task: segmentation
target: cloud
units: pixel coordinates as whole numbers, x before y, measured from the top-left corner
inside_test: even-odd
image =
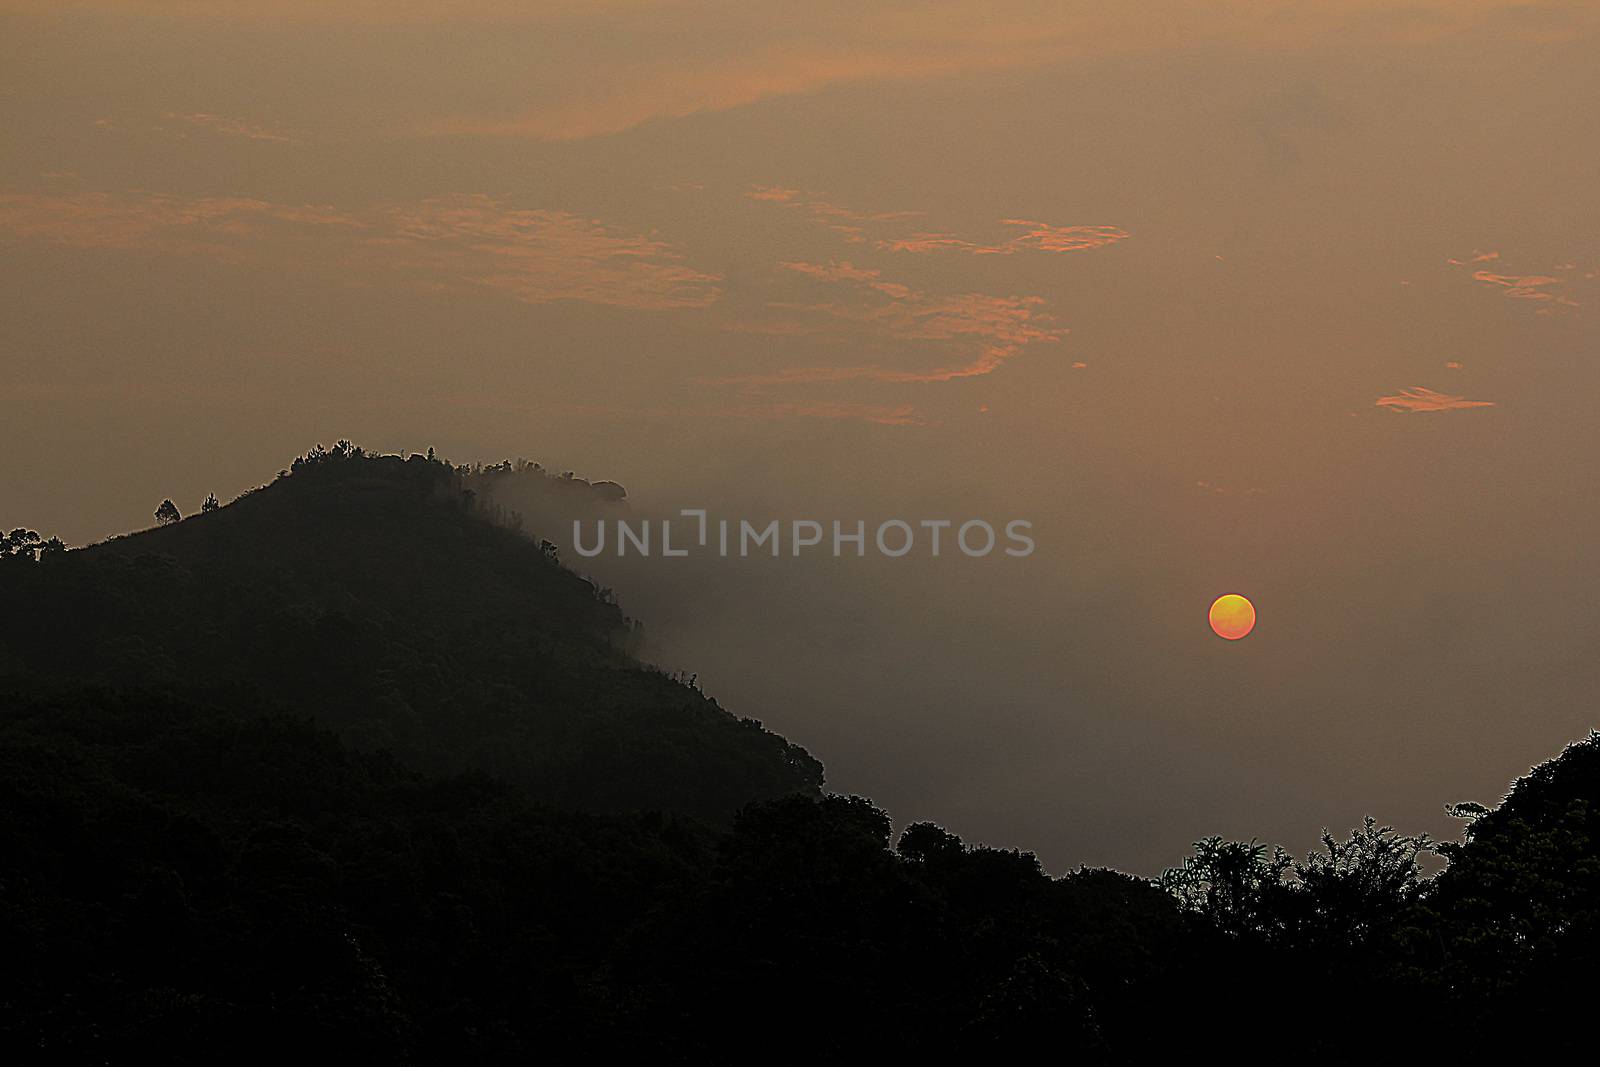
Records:
[[[744,194],[748,199],[780,205],[786,208],[796,209],[815,223],[839,233],[852,243],[864,243],[869,228],[920,217],[922,213],[915,211],[863,211],[819,199],[804,198],[800,190],[780,186],[754,185]]]
[[[220,134],[257,141],[296,145],[305,143],[301,135],[291,133],[278,127],[259,125],[208,113],[179,113],[167,112],[165,118],[208,129]]]
[[[644,54],[599,54],[586,69],[573,69],[568,78],[547,79],[562,87],[541,99],[530,91],[530,105],[509,114],[457,114],[418,121],[409,131],[420,136],[465,136],[567,141],[617,134],[653,120],[684,118],[701,113],[725,111],[770,99],[812,92],[836,84],[912,81],[971,71],[1004,68],[1020,62],[1047,63],[1048,53],[1033,54],[1026,40],[1015,42],[1016,47],[975,50],[941,47],[929,51],[898,42],[849,42],[850,29],[842,29],[845,39],[797,39],[777,26],[763,26],[756,32],[778,31],[779,39],[752,44],[749,40],[701,63],[669,62]],[[680,26],[650,25],[657,19],[635,18],[634,35],[681,33]],[[822,32],[823,22],[800,32],[807,37]],[[578,92],[565,88],[583,82]]]
[[[653,236],[615,231],[598,221],[559,211],[512,209],[483,194],[432,198],[387,209],[388,231],[368,242],[389,265],[427,277],[446,276],[494,289],[530,304],[564,300],[643,309],[707,307],[721,296],[720,276],[686,266],[682,254]]]
[[[488,288],[528,304],[567,300],[638,309],[703,308],[721,297],[720,276],[689,267],[680,252],[651,235],[620,231],[597,220],[561,211],[513,208],[485,195],[455,195],[390,205],[355,215],[324,206],[293,206],[246,198],[187,198],[137,192],[124,194],[90,193],[62,196],[0,193],[0,232],[90,249],[144,249],[238,261],[253,258],[296,265],[345,266],[358,263],[376,273],[393,272],[403,282],[435,289],[461,285]]]
[[[1232,495],[1241,494],[1247,496],[1267,495],[1268,490],[1259,487],[1251,486],[1240,488],[1236,486],[1224,485],[1202,479],[1195,482],[1195,487],[1207,493],[1218,495]]]
[[[877,241],[878,250],[893,252],[905,252],[925,254],[952,250],[966,252],[974,251],[977,247],[971,242],[948,234],[936,233],[917,233],[908,237]]]
[[[846,261],[841,263],[818,264],[805,262],[783,262],[779,264],[781,268],[793,271],[824,281],[836,282],[841,281],[856,282],[893,295],[903,295],[909,291],[906,287],[881,280],[881,271],[869,268],[859,268]]]
[[[1516,276],[1495,274],[1487,270],[1480,270],[1473,273],[1474,280],[1502,287],[1506,290],[1504,294],[1507,298],[1556,303],[1567,306],[1577,306],[1576,302],[1562,295],[1548,291],[1548,287],[1562,285],[1562,279],[1553,276],[1535,275]]]
[[[1115,226],[1082,225],[1060,226],[1029,220],[1010,218],[1000,220],[1000,225],[1026,228],[1024,232],[997,243],[984,243],[943,232],[918,232],[903,236],[878,238],[874,243],[879,252],[927,254],[951,251],[975,255],[1010,255],[1025,251],[1066,252],[1100,248],[1129,238],[1129,233]],[[841,233],[851,243],[864,243],[870,231],[891,228],[896,224],[923,217],[920,211],[867,211],[846,207],[821,199],[803,198],[801,191],[781,186],[755,185],[744,194],[748,199],[777,204],[801,211],[817,223]]]
[[[228,137],[286,145],[303,145],[309,143],[304,134],[275,125],[259,124],[208,112],[177,112],[167,111],[155,117],[141,116],[119,119],[98,116],[90,124],[99,129],[168,136],[183,139],[188,138],[193,128]]]
[[[1104,247],[1130,237],[1126,231],[1112,226],[1076,226],[1056,227],[1045,223],[1013,219],[1002,220],[1004,225],[1030,227],[1029,231],[1013,238],[998,248],[1006,254],[1026,249],[1050,252],[1076,251]]]
[[[884,276],[882,271],[846,260],[828,262],[782,261],[779,268],[846,291],[844,296],[810,302],[772,302],[769,308],[786,316],[742,320],[725,326],[728,330],[772,336],[811,337],[832,333],[894,351],[894,358],[786,368],[777,371],[706,379],[707,384],[761,386],[830,385],[856,381],[899,384],[943,382],[989,374],[1030,344],[1058,341],[1067,331],[1053,325],[1040,297],[973,293],[934,295]],[[932,252],[950,250],[976,255],[1010,255],[1025,251],[1064,252],[1101,247],[1128,238],[1127,232],[1112,226],[1059,226],[1011,217],[1000,222],[1024,231],[996,244],[984,244],[947,234],[924,233],[875,240],[873,247],[886,252]],[[850,243],[866,243],[866,234],[922,216],[916,211],[868,211],[841,206],[786,186],[757,184],[745,191],[746,198],[774,204],[843,234]],[[925,365],[915,368],[895,365],[910,345]],[[928,356],[944,357],[929,366]]]
[[[58,196],[0,193],[0,230],[25,238],[43,239],[80,248],[120,249],[149,248],[175,253],[207,255],[228,260],[244,259],[248,243],[287,229],[336,227],[361,229],[360,221],[329,206],[285,205],[250,198],[228,197],[187,198],[148,193],[84,193]]]
[[[1049,325],[1051,317],[1039,310],[1043,298],[966,293],[945,296],[931,295],[846,261],[833,263],[785,262],[779,266],[822,284],[846,288],[846,297],[805,304],[775,304],[792,313],[850,328],[852,338],[864,331],[881,343],[914,342],[918,354],[929,350],[953,352],[955,357],[925,369],[908,369],[877,363],[792,368],[765,374],[735,376],[711,380],[711,384],[778,385],[835,383],[860,380],[893,383],[922,383],[939,382],[989,374],[1028,345],[1057,341],[1067,330]]]
[[[801,194],[799,190],[774,186],[758,186],[753,187],[744,194],[749,199],[758,201],[777,202],[789,202]]]
[[[101,19],[120,28],[133,20],[152,19],[163,30],[178,20],[218,34],[249,32],[262,25],[300,27],[339,26],[328,47],[362,47],[367,39],[352,30],[449,24],[472,29],[476,42],[464,57],[450,49],[447,62],[463,68],[505,69],[515,93],[488,103],[470,93],[451,92],[470,76],[444,67],[428,73],[434,101],[456,101],[457,113],[416,117],[417,133],[482,135],[557,140],[609,135],[649,121],[717,111],[834,86],[916,81],[969,73],[1164,52],[1194,54],[1220,48],[1290,51],[1318,45],[1409,45],[1472,34],[1485,41],[1568,39],[1594,24],[1592,5],[1529,4],[1524,0],[1344,0],[1334,4],[1291,4],[1275,0],[1225,0],[1198,6],[1190,0],[1150,0],[1137,4],[1041,4],[1031,0],[872,5],[832,0],[801,4],[737,0],[666,4],[629,0],[78,0],[0,0],[0,11],[19,11],[46,18]],[[684,42],[675,55],[664,55],[661,42]]]
[[[1580,306],[1580,302],[1567,295],[1572,279],[1562,275],[1570,275],[1576,271],[1575,263],[1563,263],[1548,274],[1533,274],[1501,273],[1478,265],[1501,260],[1501,253],[1492,252],[1475,252],[1471,257],[1447,259],[1448,264],[1459,267],[1476,267],[1471,276],[1476,282],[1499,288],[1507,299],[1526,301],[1539,305],[1539,314],[1545,314]]]
[[[842,234],[851,243],[864,243],[869,225],[892,223],[915,217],[920,217],[921,213],[913,211],[863,212],[823,201],[813,201],[802,205],[816,223]]]
[[[1414,413],[1459,410],[1495,406],[1494,402],[1469,400],[1463,397],[1444,394],[1418,386],[1402,390],[1399,394],[1378,398],[1376,405],[1393,411]]]
[[[997,244],[982,244],[944,233],[918,233],[905,238],[878,241],[878,249],[890,252],[931,253],[955,251],[978,255],[1009,255],[1024,251],[1059,252],[1080,251],[1104,247],[1128,238],[1131,234],[1115,226],[1058,226],[1029,220],[1001,219],[1003,225],[1029,228],[1026,232]]]

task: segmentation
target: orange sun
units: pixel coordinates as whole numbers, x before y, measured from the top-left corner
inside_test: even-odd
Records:
[[[1232,641],[1241,639],[1251,632],[1256,622],[1256,611],[1250,600],[1240,594],[1226,594],[1217,598],[1210,607],[1209,622],[1214,632],[1225,639]]]

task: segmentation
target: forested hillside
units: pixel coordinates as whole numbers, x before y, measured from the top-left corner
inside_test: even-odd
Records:
[[[227,690],[233,702],[312,718],[360,749],[385,751],[425,771],[483,770],[515,782],[543,801],[592,810],[664,809],[722,820],[750,801],[795,792],[817,795],[822,767],[802,749],[723,709],[705,695],[630,658],[632,626],[615,605],[528,538],[482,514],[460,471],[429,457],[370,456],[345,445],[306,456],[271,484],[232,503],[83,550],[16,554],[0,565],[0,602],[25,623],[0,632],[0,672],[33,686],[138,685],[181,694]]]

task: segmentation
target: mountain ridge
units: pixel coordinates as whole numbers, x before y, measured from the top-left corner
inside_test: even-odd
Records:
[[[548,802],[591,810],[668,809],[722,821],[748,802],[795,792],[818,796],[823,769],[806,751],[632,656],[634,624],[592,583],[561,566],[549,551],[481,511],[460,470],[426,457],[372,456],[345,443],[301,458],[277,480],[220,508],[62,554],[1,576],[8,602],[31,623],[0,638],[0,661],[21,674],[177,687],[241,685],[271,694],[264,702],[304,711],[360,748],[386,749],[425,772],[485,770],[517,782]]]

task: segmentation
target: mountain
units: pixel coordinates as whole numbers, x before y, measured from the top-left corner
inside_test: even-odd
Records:
[[[17,624],[0,633],[0,676],[63,687],[92,682],[150,687],[185,696],[226,692],[232,702],[308,716],[359,749],[385,751],[424,773],[483,770],[524,787],[538,800],[581,811],[668,810],[723,821],[748,802],[795,793],[818,796],[823,768],[800,747],[726,711],[701,692],[630,657],[634,626],[601,590],[560,565],[550,552],[479,508],[466,471],[427,457],[372,456],[344,444],[303,457],[272,483],[223,507],[77,551],[52,553],[36,566],[0,566],[0,598]]]

